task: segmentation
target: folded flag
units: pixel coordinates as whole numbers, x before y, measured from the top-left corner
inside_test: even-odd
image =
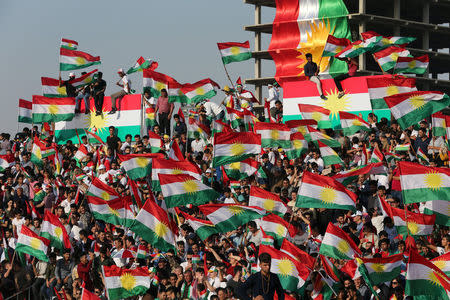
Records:
[[[188,175],[198,180],[202,180],[201,172],[197,166],[187,160],[183,161],[177,161],[169,159],[170,160],[162,159],[155,159],[152,164],[152,173],[151,177],[152,181],[152,191],[161,191],[161,189],[158,174],[165,174],[178,175],[183,174]]]
[[[179,211],[179,215],[180,214],[185,218],[187,222],[192,228],[199,238],[203,241],[205,240],[212,235],[215,234],[220,233],[212,223],[211,221],[207,220],[198,219],[191,216],[181,211]]]
[[[99,179],[97,177],[93,177],[92,182],[92,183],[89,187],[86,194],[88,196],[94,197],[107,201],[113,200],[118,198],[119,194],[110,186],[103,182]]]
[[[340,228],[334,225],[330,222],[328,226],[320,247],[319,253],[323,255],[338,259],[352,260],[356,256],[361,256],[361,252],[358,247],[352,239]]]
[[[326,134],[316,129],[311,126],[307,126],[307,129],[309,134],[305,136],[308,141],[316,142],[319,141],[326,145],[330,147],[334,147],[336,148],[341,147],[341,144],[337,140],[332,138]]]
[[[433,114],[432,115],[432,132],[433,136],[438,137],[436,136],[441,136],[445,137],[446,135],[447,126],[446,123],[446,117],[442,112],[438,112]]]
[[[244,117],[243,112],[235,109],[234,108],[226,107],[227,115],[227,120],[230,124],[231,128],[235,129],[239,129],[241,125],[245,124],[244,123]]]
[[[75,98],[50,98],[42,96],[33,95],[32,108],[32,117],[33,123],[54,122],[64,121],[68,121],[72,120],[74,116],[75,104]]]
[[[338,209],[356,211],[356,203],[357,195],[345,188],[343,184],[330,177],[317,174],[306,171],[304,171],[298,192],[295,207],[319,208]]]
[[[88,66],[96,65],[101,63],[99,55],[95,57],[85,52],[60,48],[60,71],[67,71],[80,69],[90,67]]]
[[[54,148],[50,147],[46,147],[39,138],[35,136],[34,139],[31,153],[31,157],[30,161],[39,166],[40,168],[43,164],[43,163],[42,159],[50,156],[54,154],[55,154],[55,152]]]
[[[343,128],[343,134],[346,136],[352,135],[361,130],[363,131],[367,131],[367,132],[371,130],[370,125],[368,123],[358,116],[353,114],[342,111],[340,111],[339,114],[342,130]]]
[[[286,239],[284,239],[281,246],[280,250],[306,266],[309,270],[313,270],[314,268],[315,263],[316,259],[311,256],[297,247]]]
[[[60,47],[65,49],[72,50],[77,50],[78,46],[78,42],[76,41],[63,38],[62,37]]]
[[[358,40],[353,42],[342,50],[342,51],[335,55],[335,57],[340,58],[351,58],[356,57],[368,51],[373,51],[377,42],[378,41],[371,41],[367,40],[367,41]]]
[[[345,38],[337,38],[332,35],[329,35],[325,44],[322,56],[324,57],[333,56],[334,56],[339,53],[345,48],[351,44],[351,41]]]
[[[201,123],[193,118],[189,118],[189,121],[187,125],[187,134],[189,139],[196,139],[198,135],[200,139],[206,140],[204,141],[208,140],[211,134],[210,127],[202,123]]]
[[[419,164],[410,162],[399,162],[398,165],[400,173],[400,180],[402,191],[403,201],[406,203],[415,203],[424,201],[439,200],[446,200],[450,199],[450,169],[446,168],[430,167],[423,166]]]
[[[261,232],[262,234],[261,245],[270,246],[272,246],[273,247],[275,243],[274,237],[266,234],[262,228],[260,227]]]
[[[170,144],[170,150],[169,148],[168,158],[177,161],[185,161],[185,159],[177,141],[174,139]]]
[[[436,224],[439,224],[445,226],[450,226],[450,201],[446,200],[432,200],[434,201],[429,201],[425,202],[424,207],[424,213],[430,215],[436,215]]]
[[[85,160],[88,156],[88,152],[89,153],[85,145],[84,144],[80,144],[78,148],[76,154],[75,152],[74,158],[77,162],[78,166],[81,166],[81,162]]]
[[[145,123],[147,128],[152,128],[157,124],[155,112],[155,108],[153,107],[146,107],[145,112]]]
[[[437,91],[416,91],[412,92],[408,92],[386,97],[384,99],[389,107],[392,114],[398,122],[402,129],[405,129],[417,123],[423,119],[428,117],[432,114],[446,108],[450,103],[450,98],[447,94]]]
[[[118,155],[121,162],[121,165],[127,173],[130,178],[134,180],[145,177],[151,174],[152,160],[157,159],[161,159],[165,156],[160,153],[145,153],[143,154],[138,154]]]
[[[397,94],[415,91],[417,90],[416,85],[416,79],[397,75],[398,76],[391,76],[387,77],[383,76],[372,76],[367,78],[367,82],[368,90],[371,101],[372,109],[389,109],[384,99],[385,97],[392,96]]]
[[[332,127],[331,122],[329,117],[330,113],[331,112],[327,109],[323,108],[319,106],[306,104],[298,104],[300,113],[302,120],[313,120],[317,122],[318,129],[319,128],[330,128]]]
[[[160,152],[163,146],[163,142],[160,136],[154,132],[150,130],[148,132],[148,139],[151,153],[156,153]]]
[[[284,150],[288,159],[292,160],[298,158],[300,158],[308,149],[308,143],[301,132],[294,132],[296,133],[291,133],[290,138],[292,147]]]
[[[32,102],[27,100],[19,99],[19,107],[18,122],[23,123],[32,124]]]
[[[220,132],[232,132],[231,126],[227,124],[220,120],[214,120],[212,124],[212,133],[213,135]]]
[[[249,132],[224,132],[214,135],[214,148],[213,167],[241,161],[261,153],[261,135]]]
[[[137,253],[134,251],[129,249],[125,249],[123,248],[120,250],[112,253],[111,258],[127,259],[128,258],[135,258],[137,257]]]
[[[256,133],[261,135],[261,145],[263,148],[276,147],[289,148],[291,147],[290,136],[290,130],[285,124],[279,123],[273,123],[257,122],[254,127]]]
[[[359,269],[360,273],[365,277],[363,278],[368,278],[369,282],[372,286],[377,285],[383,282],[387,282],[392,280],[400,275],[403,261],[404,257],[403,254],[396,254],[388,257],[382,258],[356,258],[359,265]]]
[[[137,255],[136,258],[139,259],[146,259],[150,256],[149,251],[149,249],[147,245],[145,244],[139,244],[137,251]]]
[[[233,230],[242,225],[247,223],[252,220],[260,218],[266,214],[266,210],[261,208],[235,204],[206,204],[198,206],[200,210],[216,227],[216,228],[222,232],[228,232]]]
[[[84,130],[84,131],[88,139],[88,142],[94,144],[99,143],[103,145],[105,145],[105,143],[98,135],[93,132],[89,131],[85,129]]]
[[[67,233],[66,229],[56,215],[52,214],[49,210],[45,210],[44,219],[41,226],[40,235],[50,241],[50,246],[60,249],[70,249],[71,245],[69,237]]]
[[[214,97],[217,93],[215,89],[220,89],[220,86],[211,79],[207,78],[192,84],[184,84],[181,89],[181,92],[189,99],[190,103],[196,103],[200,101]]]
[[[49,260],[47,254],[47,250],[49,246],[50,242],[48,239],[39,236],[34,232],[26,226],[22,226],[21,231],[18,235],[17,243],[16,244],[15,251],[33,256],[42,261],[48,262]]]
[[[233,42],[217,43],[218,48],[221,54],[222,60],[224,65],[234,62],[238,62],[247,60],[252,57],[250,50],[250,45],[248,41],[241,43],[237,42]]]
[[[296,235],[297,231],[295,227],[280,217],[274,214],[268,214],[261,219],[260,226],[264,231],[268,235],[272,236],[277,241],[278,245],[281,245],[284,239],[288,238],[288,234],[292,239]]]
[[[436,215],[429,215],[417,213],[402,209],[390,207],[388,213],[392,219],[395,226],[399,234],[404,236],[408,235],[417,236],[422,236],[431,234],[435,223]]]
[[[42,90],[43,96],[47,97],[51,97],[62,98],[67,97],[67,93],[65,85],[60,86],[61,80],[57,79],[45,77],[41,77]],[[80,76],[79,78],[75,78],[68,81],[73,87],[78,88],[82,87],[93,82],[95,76],[98,70],[99,69],[94,70],[89,72],[85,74]]]
[[[138,267],[134,269],[130,269],[120,268],[114,265],[110,266],[102,266],[105,287],[108,299],[114,300],[127,298],[145,294],[150,287],[150,282],[149,271],[147,267]]]
[[[406,73],[413,74],[424,74],[426,71],[428,67],[429,63],[429,59],[428,55],[423,55],[425,56],[415,57],[399,57],[396,64],[394,68],[394,74]]]
[[[377,62],[382,70],[386,72],[387,71],[395,67],[396,64],[399,57],[409,57],[411,53],[407,50],[401,47],[395,46],[391,46],[389,47],[384,49],[373,54],[374,58]]]
[[[249,158],[240,162],[236,162],[225,165],[223,167],[227,175],[232,178],[240,180],[251,176],[258,171],[259,164],[256,160],[252,159]]]
[[[262,208],[269,212],[273,213],[279,216],[283,216],[287,211],[287,206],[277,195],[263,189],[255,186],[251,186],[250,190],[249,199],[249,206],[253,206]]]
[[[416,155],[419,161],[423,162],[425,165],[429,165],[430,163],[430,161],[428,157],[422,150],[419,146],[416,153]]]
[[[320,154],[324,162],[324,165],[327,166],[335,164],[341,164],[343,165],[344,163],[337,153],[330,147],[328,146],[324,143],[320,141],[316,141],[319,148]]]
[[[157,62],[150,59],[144,59],[142,56],[138,58],[134,66],[129,69],[126,73],[126,74],[130,74],[141,71],[141,72],[145,69],[155,70],[158,66],[158,64]]]

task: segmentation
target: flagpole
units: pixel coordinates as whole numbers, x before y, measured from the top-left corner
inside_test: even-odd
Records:
[[[219,51],[220,55],[222,59],[222,63],[226,74],[228,79],[229,80],[232,87],[234,91],[235,95],[237,98],[238,100],[239,98],[239,94],[238,96],[237,91],[234,85],[234,84],[231,79],[226,67],[225,63],[223,61],[223,56],[221,52],[220,53],[220,49]]]
[[[322,274],[320,273],[320,269],[319,271],[316,272],[321,276],[325,283],[326,284],[329,286],[332,291],[336,296],[338,295],[334,289],[333,290],[332,286],[329,285]]]
[[[372,55],[373,59],[377,62],[377,64],[380,68],[382,72],[382,73],[386,73],[382,68],[378,61],[375,57],[373,53]]]

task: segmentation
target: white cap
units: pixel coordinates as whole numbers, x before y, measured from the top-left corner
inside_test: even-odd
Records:
[[[351,215],[351,217],[362,216],[362,212],[360,211],[356,211],[355,213]]]
[[[83,169],[83,172],[90,172],[90,168],[87,166],[86,165]]]
[[[124,73],[123,69],[121,68],[119,68],[118,71],[118,73]]]
[[[103,165],[100,165],[98,169],[101,170],[102,169],[106,169],[105,165],[101,164]]]
[[[72,71],[70,74],[69,72],[69,77],[75,77],[75,75]]]

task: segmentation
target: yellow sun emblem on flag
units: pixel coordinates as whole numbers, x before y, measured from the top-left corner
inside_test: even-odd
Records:
[[[352,46],[352,49],[355,50],[359,49],[364,47],[364,43],[359,43],[361,44],[356,44]]]
[[[240,215],[244,213],[244,209],[238,206],[229,206],[227,207],[229,212],[233,215]]]
[[[182,183],[183,188],[188,194],[192,194],[198,191],[199,188],[197,182],[194,180],[187,180]]]
[[[276,227],[275,232],[278,236],[285,236],[286,232],[286,227],[284,225],[280,224],[279,223]]]
[[[417,223],[413,221],[408,220],[407,225],[407,227],[409,231],[412,235],[416,235],[419,231],[419,227]]]
[[[56,89],[59,95],[64,95],[68,94],[66,92],[66,87],[64,86],[60,87],[57,87]]]
[[[390,39],[386,38],[382,38],[381,41],[381,42],[383,45],[387,45],[391,44]]]
[[[399,91],[398,87],[394,85],[391,85],[387,87],[386,92],[388,96],[390,96],[395,95],[399,93]]]
[[[341,52],[344,48],[341,46],[337,46],[335,49],[335,53],[337,54]]]
[[[305,126],[299,126],[296,128],[297,132],[303,133],[301,134],[304,135],[307,133],[307,127]]]
[[[85,63],[87,62],[85,58],[81,57],[77,57],[76,60],[76,64],[81,65],[87,64]]]
[[[314,112],[311,114],[311,118],[316,121],[318,122],[321,121],[323,116],[322,113],[318,112]]]
[[[336,247],[338,251],[346,255],[349,251],[350,250],[350,246],[347,241],[343,240],[340,240],[337,245],[337,247]]]
[[[49,109],[49,113],[53,115],[57,114],[59,109],[58,110],[58,105],[52,105],[54,104],[50,105],[48,109]]]
[[[373,263],[371,266],[372,269],[377,273],[383,273],[385,269],[385,265],[383,264],[377,263]]]
[[[411,105],[414,109],[420,109],[427,103],[422,95],[413,95],[409,100],[409,101]]]
[[[278,269],[280,273],[277,274],[280,275],[284,277],[292,276],[294,271],[295,266],[294,265],[289,259],[285,258],[284,258],[278,261]]]
[[[154,86],[154,87],[157,91],[161,91],[162,89],[166,89],[167,87],[167,85],[161,82],[156,82]]]
[[[34,249],[39,249],[41,244],[41,240],[40,240],[37,238],[33,237],[32,239],[31,237],[30,246]]]
[[[240,48],[235,46],[234,46],[230,48],[230,53],[231,51],[232,55],[236,55],[240,54]]]
[[[142,168],[146,168],[149,165],[150,159],[143,157],[138,157],[134,159],[136,160],[135,161],[138,166]]]
[[[445,260],[441,259],[439,260],[435,260],[431,262],[437,267],[442,270],[446,267],[447,263]]]
[[[271,138],[275,140],[278,140],[279,138],[279,132],[276,130],[272,130],[271,133]]]
[[[54,230],[55,235],[59,238],[57,239],[61,239],[62,235],[62,229],[60,227],[56,227]]]
[[[441,280],[445,280],[443,278],[439,278],[441,277],[438,273],[431,269],[430,268],[430,272],[427,274],[428,280],[429,281],[434,285],[438,286],[442,286],[441,284]]]
[[[73,48],[73,44],[69,42],[67,45],[69,48]]]
[[[198,95],[204,95],[205,93],[205,89],[202,87],[198,87],[200,88],[195,89],[195,93]]]
[[[234,162],[236,163],[232,163],[228,166],[232,169],[235,170],[240,170],[240,167],[241,163],[239,162]]]
[[[231,151],[232,155],[237,156],[241,155],[245,152],[245,148],[243,144],[239,142],[235,142],[232,146],[231,144]]]
[[[35,156],[39,159],[42,159],[42,154],[40,148],[37,146],[34,147],[34,152]]]
[[[353,119],[352,121],[352,125],[357,126],[362,126],[362,122],[361,121],[357,119]]]
[[[427,187],[435,191],[440,189],[444,186],[443,185],[444,180],[442,174],[435,171],[428,172],[425,176],[424,180]]]
[[[349,109],[350,102],[350,98],[348,94],[346,94],[342,97],[338,99],[339,90],[335,89],[325,92],[327,99],[329,100],[323,100],[321,105],[330,111],[330,116],[333,118],[337,118],[338,114],[339,116],[339,111],[348,111]]]
[[[322,188],[319,195],[319,199],[324,203],[326,204],[330,204],[333,203],[337,195],[336,190],[330,186],[326,186]]]
[[[398,57],[399,57],[399,53],[398,52],[394,52],[390,54],[390,58],[394,61],[397,61]]]
[[[171,174],[174,175],[178,175],[183,173],[183,171],[181,169],[175,168],[171,170]]]
[[[168,231],[168,229],[167,225],[161,222],[157,221],[157,225],[156,223],[154,230],[155,234],[159,237],[162,237],[166,235]]]
[[[275,205],[275,201],[272,199],[265,199],[265,201],[263,203],[263,208],[267,210],[268,211],[272,211],[274,209]]]
[[[87,77],[82,81],[86,84],[91,83],[93,79],[91,78],[93,77],[89,76]]]
[[[108,207],[108,209],[110,213],[111,214],[115,216],[119,217],[119,212],[116,210],[110,207]]]
[[[300,149],[304,147],[303,141],[299,140],[293,140],[292,143],[293,143],[293,147],[296,149]]]
[[[104,191],[102,192],[101,193],[101,199],[106,200],[104,201],[109,201],[110,199],[110,194],[108,192]]]
[[[84,127],[89,129],[89,131],[92,131],[95,127],[96,131],[97,129],[99,134],[103,132],[103,130],[107,130],[109,126],[109,120],[111,117],[111,115],[108,115],[106,111],[103,110],[100,115],[96,115],[93,110],[89,115],[84,115],[85,119],[84,120]]]
[[[136,278],[131,274],[127,272],[125,273],[123,273],[120,277],[120,281],[123,288],[128,291],[133,289],[136,285]]]
[[[408,63],[408,67],[412,69],[416,67],[416,62],[417,61],[413,60]]]

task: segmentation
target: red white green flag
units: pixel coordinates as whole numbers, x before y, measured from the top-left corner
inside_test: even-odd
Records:
[[[396,254],[388,257],[381,258],[356,258],[359,265],[360,272],[368,278],[371,285],[377,285],[383,282],[387,282],[392,280],[400,275],[403,261],[404,257],[403,254]]]
[[[343,134],[346,136],[352,135],[361,130],[367,132],[371,130],[370,125],[360,117],[356,115],[342,111],[340,111],[339,114],[342,130],[343,128]]]
[[[73,40],[62,38],[60,47],[66,49],[73,50],[77,50],[78,46],[78,42]]]
[[[341,145],[337,140],[332,138],[326,134],[316,129],[311,126],[307,126],[308,133],[305,137],[307,140],[315,142],[320,141],[326,145],[330,147],[341,147]]]
[[[383,36],[373,31],[369,31],[361,33],[361,37],[365,40],[369,40],[375,38],[377,38],[378,42],[377,41],[376,47],[381,49],[387,47],[391,45],[404,45],[412,42],[417,39],[414,37],[389,36]]]
[[[238,62],[247,60],[252,57],[250,50],[250,45],[248,41],[241,43],[237,42],[233,42],[217,43],[218,48],[221,54],[222,60],[224,65],[234,62]]]
[[[281,246],[280,251],[282,251],[306,266],[309,270],[313,270],[314,268],[315,263],[316,259],[311,256],[297,247],[286,239],[284,239]]]
[[[346,38],[337,38],[330,34],[324,47],[324,49],[322,55],[323,57],[334,56],[341,52],[342,50],[351,44],[351,41]]]
[[[227,175],[231,178],[240,180],[251,176],[258,171],[259,164],[256,160],[252,159],[249,158],[240,162],[236,162],[225,165],[223,167]]]
[[[381,69],[385,72],[394,68],[396,64],[399,57],[408,57],[410,56],[410,52],[404,48],[396,46],[391,46],[389,47],[384,49],[373,54],[373,55],[375,59],[378,63]]]
[[[87,191],[87,196],[95,197],[103,200],[108,201],[113,200],[119,197],[118,193],[110,186],[103,182],[99,179],[97,177],[93,177],[92,182]]]
[[[151,174],[152,182],[152,191],[161,191],[160,183],[159,181],[158,174],[162,174],[181,175],[181,174],[188,175],[198,180],[202,180],[201,172],[197,166],[186,160],[184,161],[177,161],[169,159],[170,160],[164,159],[155,159],[152,164],[152,176]]]
[[[428,55],[423,55],[425,56],[415,57],[399,57],[396,64],[394,68],[394,74],[406,73],[411,74],[424,74],[426,71],[428,67],[429,63],[429,59]]]
[[[292,147],[288,149],[285,149],[286,155],[290,160],[294,159],[299,158],[308,150],[308,143],[301,132],[290,133],[292,134],[290,136]]]
[[[373,151],[372,152],[369,162],[370,163],[379,163],[384,161],[384,156],[381,152],[378,147],[375,147]]]
[[[438,112],[433,114],[432,115],[432,130],[433,136],[441,136],[445,137],[446,135],[447,126],[446,123],[446,117],[442,112]]]
[[[32,115],[33,123],[53,122],[68,121],[72,120],[75,114],[74,112],[75,108],[75,98],[50,98],[42,96],[33,95],[32,108]]]
[[[288,222],[281,218],[281,217],[274,214],[268,214],[261,219],[260,226],[264,231],[268,235],[273,236],[278,245],[281,245],[284,239],[288,238],[289,235],[292,239],[296,235],[297,231],[295,227]]]
[[[196,218],[183,212],[178,210],[178,214],[180,214],[185,218],[187,222],[202,241],[206,240],[211,235],[219,233],[219,232],[212,223],[211,221]]]
[[[432,200],[434,201],[429,201],[425,202],[424,207],[424,213],[430,215],[436,215],[436,224],[439,224],[445,226],[450,226],[450,201],[446,200]]]
[[[367,77],[367,82],[368,90],[371,101],[372,108],[373,110],[380,109],[389,109],[384,99],[386,97],[408,92],[417,91],[416,84],[416,79],[414,78],[405,77],[400,75],[393,76],[387,75],[389,76],[373,76]]]
[[[287,206],[277,195],[263,189],[255,186],[251,186],[250,190],[249,201],[249,206],[254,206],[262,208],[270,212],[280,216],[284,216],[287,211]]]
[[[114,300],[127,298],[145,294],[150,287],[150,282],[149,271],[147,267],[138,267],[134,269],[130,269],[120,268],[114,265],[110,266],[103,266],[102,271],[106,292],[108,296],[108,299]]]
[[[350,260],[360,256],[361,256],[361,252],[358,247],[352,239],[340,228],[334,225],[330,222],[328,226],[320,247],[319,252],[320,254],[331,257],[337,259],[341,259]]]
[[[90,67],[88,66],[96,65],[101,63],[99,55],[95,57],[85,52],[60,48],[60,71],[67,71],[80,69]]]
[[[126,73],[126,74],[130,74],[141,71],[141,72],[145,69],[155,70],[158,66],[158,64],[157,62],[150,59],[144,59],[142,56],[138,58],[134,66],[129,69]]]
[[[256,133],[261,135],[261,146],[264,148],[277,147],[281,147],[285,149],[291,148],[290,135],[290,130],[285,124],[279,123],[273,123],[257,122],[254,127]]]
[[[330,113],[331,112],[327,109],[323,108],[319,106],[306,104],[298,104],[299,109],[302,120],[313,120],[317,122],[318,129],[319,128],[330,128],[332,127],[331,122],[329,117]]]
[[[196,103],[203,100],[210,99],[217,94],[216,89],[220,89],[220,86],[211,79],[207,78],[192,84],[183,84],[181,91],[188,98],[190,103]]]
[[[249,132],[224,132],[214,135],[214,148],[213,167],[214,167],[244,160],[250,157],[261,153],[261,135]]]
[[[438,268],[442,271],[448,276],[449,276],[450,272],[450,252],[448,252],[431,260],[432,263]]]
[[[24,99],[19,99],[19,109],[18,122],[23,123],[32,124],[32,101],[22,100]]]
[[[15,251],[33,256],[42,261],[48,262],[49,260],[47,254],[47,250],[49,246],[50,242],[48,239],[39,236],[34,232],[26,226],[22,226],[21,231],[18,235]]]
[[[320,141],[317,141],[318,147],[319,145],[319,150],[325,166],[327,166],[335,164],[341,164],[343,165],[344,163],[337,153],[330,147]]]
[[[62,250],[63,248],[70,249],[71,245],[69,237],[65,228],[61,222],[58,217],[53,214],[48,210],[45,210],[45,214],[44,219],[41,226],[40,235],[41,236],[49,240],[51,246]]]
[[[143,154],[136,154],[120,155],[119,153],[119,158],[121,162],[121,165],[127,173],[130,178],[134,180],[145,177],[151,174],[152,160],[157,159],[161,159],[165,156],[160,153],[145,153]]]
[[[390,206],[389,211],[390,215],[399,234],[405,236],[407,235],[418,236],[430,235],[433,231],[433,228],[435,223],[436,215],[430,215],[412,212],[407,210],[391,207]]]

